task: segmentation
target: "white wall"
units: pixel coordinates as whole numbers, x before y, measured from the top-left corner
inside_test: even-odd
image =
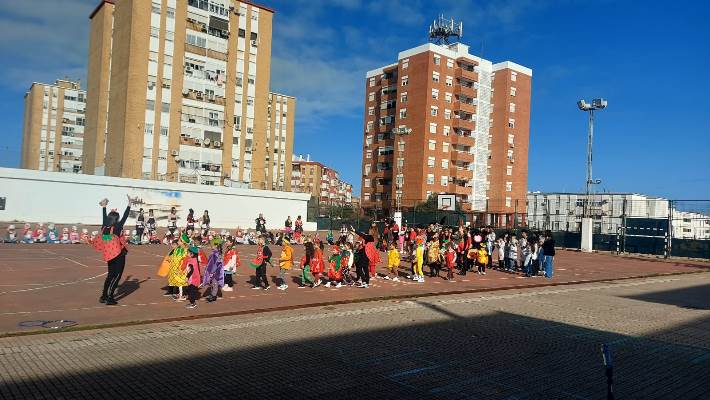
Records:
[[[122,213],[127,204],[126,194],[136,203],[132,208],[154,209],[159,228],[167,225],[166,217],[172,205],[178,209],[179,227],[184,226],[188,208],[193,208],[198,218],[206,208],[210,213],[212,227],[232,230],[238,226],[253,229],[255,219],[259,213],[263,213],[269,229],[283,228],[283,224],[289,214],[293,220],[299,215],[306,219],[309,194],[210,186],[66,173],[0,168],[0,197],[6,197],[6,210],[0,210],[0,221],[43,222],[47,223],[101,225],[101,212],[98,202],[105,197],[110,200],[108,208],[116,208]],[[315,230],[315,223],[304,223],[304,229],[308,231]],[[127,225],[134,225],[135,218],[129,218]]]

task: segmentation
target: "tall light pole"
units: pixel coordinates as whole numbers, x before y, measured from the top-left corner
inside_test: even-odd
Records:
[[[587,146],[587,160],[586,185],[582,224],[582,228],[581,250],[589,252],[592,251],[593,244],[592,237],[593,232],[592,215],[590,203],[593,191],[593,185],[602,183],[599,179],[593,179],[592,169],[593,153],[593,134],[594,110],[601,110],[607,107],[607,100],[599,98],[592,100],[591,105],[584,100],[577,101],[578,108],[582,111],[588,112],[589,116],[588,141]]]

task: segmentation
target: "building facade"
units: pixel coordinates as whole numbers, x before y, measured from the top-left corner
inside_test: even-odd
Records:
[[[710,215],[678,209],[669,199],[632,193],[598,193],[590,196],[590,210],[593,221],[593,232],[604,234],[617,234],[628,220],[633,218],[637,219],[658,220],[671,223],[673,238],[684,239],[710,239]],[[547,193],[533,192],[527,194],[527,226],[533,229],[558,231],[581,232],[581,220],[588,195],[577,193]]]
[[[33,83],[24,98],[24,114],[23,137],[21,159],[21,168],[48,171],[82,173],[82,166],[83,144],[85,121],[86,91],[82,90],[79,83],[67,80],[58,80],[53,84]]]
[[[92,154],[84,159],[84,171],[102,175],[217,185],[245,185],[257,189],[288,189],[290,161],[293,144],[293,118],[295,114],[295,98],[269,93],[273,10],[247,1],[221,0],[103,0],[91,15],[91,36],[89,48],[88,95],[86,145]],[[277,108],[270,103],[277,103],[280,114],[278,120],[274,114]]]
[[[320,163],[321,162],[311,161],[309,157],[304,158],[301,156],[294,158],[292,164],[291,187],[293,192],[308,193],[321,204],[344,206],[352,206],[353,198],[351,184],[341,180],[337,171]]]
[[[527,190],[527,153],[529,134],[530,97],[532,70],[508,61],[497,64],[470,54],[467,45],[456,43],[449,45],[427,44],[401,52],[396,63],[367,72],[365,82],[365,114],[361,200],[363,209],[386,215],[399,208],[410,208],[436,193],[455,193],[464,210],[487,212],[489,222],[506,221],[518,214],[524,214],[525,194]]]

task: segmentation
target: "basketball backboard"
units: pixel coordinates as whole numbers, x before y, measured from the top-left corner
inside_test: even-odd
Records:
[[[451,211],[455,210],[456,195],[450,194],[439,194],[437,197],[437,208],[440,210]]]

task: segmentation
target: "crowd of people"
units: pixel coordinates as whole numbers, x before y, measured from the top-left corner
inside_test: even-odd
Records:
[[[269,290],[271,286],[266,271],[269,266],[277,266],[279,271],[274,283],[279,290],[287,290],[293,265],[301,266],[300,276],[295,279],[299,288],[336,287],[350,286],[368,288],[372,279],[397,281],[408,279],[422,284],[427,279],[440,279],[453,282],[469,273],[484,275],[492,268],[509,273],[519,273],[526,277],[544,276],[552,279],[555,243],[550,232],[536,233],[525,231],[504,233],[500,236],[489,226],[480,229],[461,225],[453,228],[433,223],[423,228],[400,226],[393,220],[386,220],[381,231],[374,222],[367,232],[358,232],[351,226],[342,226],[336,239],[331,231],[322,240],[318,234],[304,235],[301,216],[293,222],[289,216],[280,231],[268,231],[262,213],[255,220],[255,229],[251,231],[237,228],[233,234],[223,231],[217,233],[211,230],[208,209],[198,220],[190,208],[184,228],[177,228],[177,214],[172,208],[164,238],[156,242],[168,244],[171,248],[158,268],[157,275],[166,278],[166,294],[176,301],[188,301],[187,308],[196,308],[201,289],[206,288],[207,302],[217,301],[219,292],[234,291],[234,276],[242,264],[237,244],[252,244],[257,246],[256,256],[247,263],[253,270],[251,281],[253,289]],[[107,199],[102,200],[102,226],[100,231],[92,232],[64,229],[62,235],[44,233],[42,224],[37,227],[40,232],[27,230],[16,242],[35,243],[47,242],[43,238],[59,239],[58,243],[89,243],[102,254],[109,268],[99,302],[116,305],[115,292],[125,267],[128,243],[134,243],[135,236],[156,235],[156,225],[152,210],[146,215],[140,208],[136,222],[136,235],[123,229],[130,213],[130,199],[122,217],[116,210],[106,211]],[[304,245],[305,254],[297,265],[294,259],[293,244]],[[275,265],[269,244],[282,247]],[[388,272],[380,276],[375,269],[384,260]]]

